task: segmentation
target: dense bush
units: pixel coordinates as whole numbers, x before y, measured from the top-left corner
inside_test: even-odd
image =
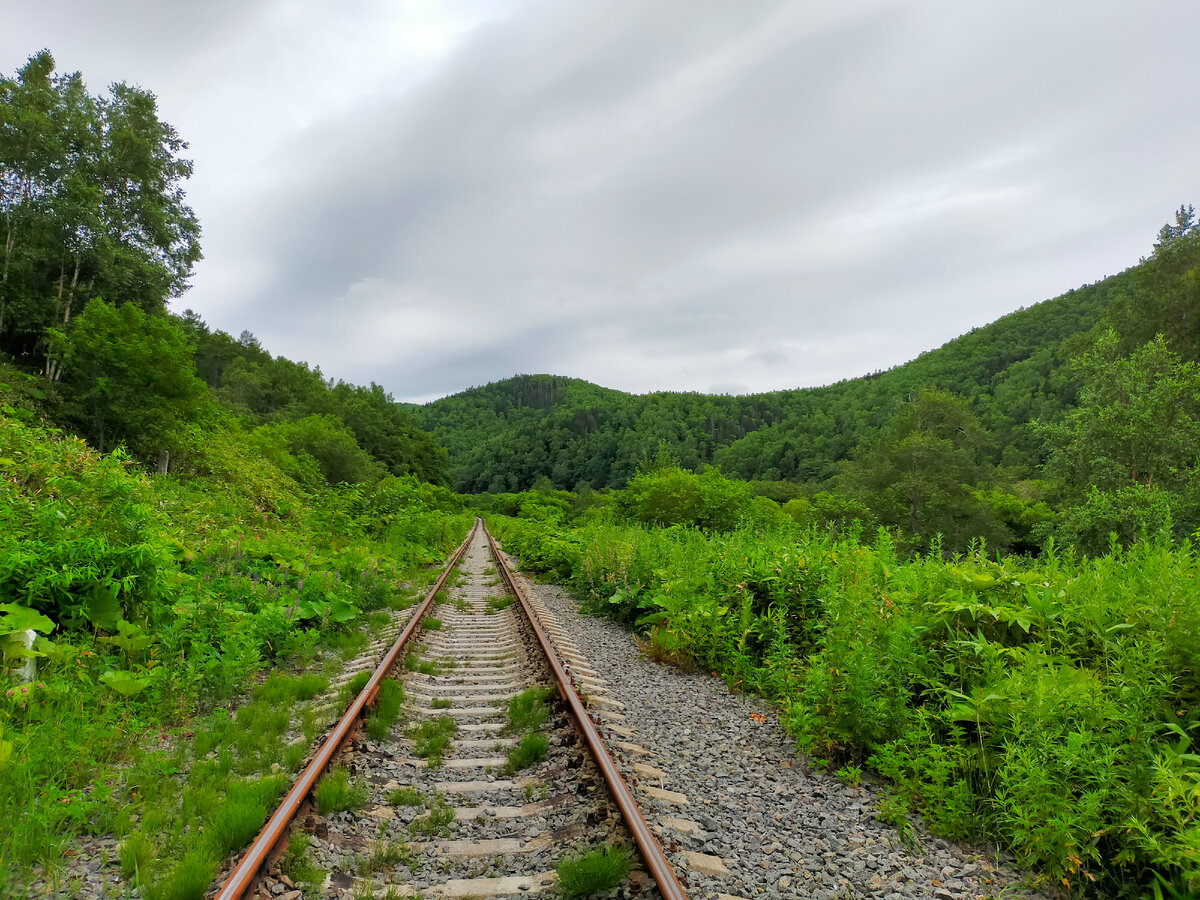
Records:
[[[699,476],[675,465],[640,474],[633,478],[625,489],[616,494],[616,512],[631,521],[643,524],[664,526],[677,525],[692,526],[715,531],[729,531],[744,523],[764,526],[781,519],[778,504],[764,497],[756,496],[750,483],[727,479],[716,469],[708,469]]]
[[[130,461],[118,455],[99,456],[77,438],[51,437],[42,430],[0,415],[0,602],[23,604],[49,616],[54,621],[72,625],[95,624],[111,628],[120,616],[148,615],[163,598],[162,568],[170,560],[152,528],[152,514],[144,486],[130,471]]]
[[[199,853],[210,869],[218,863],[203,834],[231,815],[220,793],[205,787],[203,804],[178,806],[179,782],[161,770],[175,764],[148,752],[146,737],[198,716],[213,717],[266,666],[310,657],[319,643],[337,643],[372,610],[401,601],[402,583],[461,541],[471,521],[455,495],[409,476],[372,486],[327,487],[321,479],[307,491],[247,445],[235,425],[201,436],[186,434],[180,474],[150,476],[123,453],[100,454],[77,439],[35,424],[36,412],[0,384],[0,778],[0,804],[19,827],[0,830],[0,890],[19,887],[33,863],[54,863],[69,835],[84,830],[125,834],[133,810],[144,816],[152,799],[137,781],[142,767],[152,772],[159,811],[140,827],[166,841],[154,878],[167,885],[171,859]],[[255,720],[244,734],[221,739],[240,742],[229,758],[250,773],[277,762],[254,732],[272,720]],[[25,654],[20,636],[29,627],[41,634],[32,648],[40,666],[37,681],[26,683],[14,666]],[[216,763],[204,758],[197,756],[197,772]]]
[[[1092,559],[992,560],[980,554],[944,559],[939,549],[910,561],[899,554],[885,531],[872,546],[822,531],[740,529],[724,534],[592,522],[564,535],[533,522],[496,518],[495,527],[526,566],[550,559],[589,609],[641,626],[652,654],[723,673],[733,683],[762,692],[781,706],[785,723],[807,752],[836,764],[868,762],[891,779],[894,795],[885,813],[901,826],[918,809],[932,828],[953,838],[992,838],[1005,844],[1049,881],[1076,891],[1095,881],[1113,892],[1137,892],[1168,884],[1182,896],[1200,889],[1200,759],[1191,744],[1200,732],[1200,565],[1192,548],[1152,538]]]

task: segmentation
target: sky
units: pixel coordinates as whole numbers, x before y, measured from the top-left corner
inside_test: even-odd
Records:
[[[400,400],[421,402],[520,373],[566,374],[627,391],[682,390],[740,393],[818,385],[888,368],[1007,313],[1135,265],[1181,202],[1200,202],[1200,68],[1194,61],[1200,18],[1196,0],[567,0],[207,0],[6,0],[0,68],[11,75],[34,52],[48,47],[63,72],[80,71],[93,94],[120,80],[152,90],[196,166],[186,194],[202,225],[204,257],[174,309],[192,308],[216,329],[253,332],[267,349],[352,383],[380,383]]]

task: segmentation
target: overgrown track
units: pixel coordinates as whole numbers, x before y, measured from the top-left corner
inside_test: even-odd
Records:
[[[675,900],[687,896],[616,768],[571,679],[579,677],[592,703],[603,703],[601,679],[572,657],[565,665],[555,652],[555,624],[542,622],[479,519],[385,658],[217,895],[218,900],[251,897],[296,899],[302,886],[306,896],[383,897],[488,897],[553,891],[560,859],[603,846],[609,863],[634,846],[642,862],[626,879],[626,891]],[[399,689],[384,682],[393,675],[405,685],[400,721],[389,722],[386,707],[398,705]],[[307,850],[282,857],[290,831],[306,836],[291,843]],[[302,885],[298,872],[319,872],[319,885]],[[347,784],[344,798],[330,798],[332,782]],[[461,564],[462,585],[452,587],[454,566]],[[439,601],[436,620],[426,616]]]

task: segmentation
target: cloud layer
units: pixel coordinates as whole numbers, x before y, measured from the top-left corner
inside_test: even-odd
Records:
[[[897,364],[974,326],[1136,262],[1177,204],[1200,199],[1192,149],[1200,131],[1200,70],[1186,64],[1200,30],[1200,6],[1186,0],[1129,4],[864,0],[797,4],[785,0],[616,2],[362,2],[348,13],[308,0],[182,5],[133,0],[106,5],[21,1],[0,47],[0,60],[10,72],[41,45],[51,48],[63,70],[81,69],[93,89],[118,78],[138,82],[159,94],[163,114],[190,143],[197,171],[189,193],[205,228],[205,255],[184,301],[219,328],[253,330],[268,348],[354,382],[379,381],[401,399],[426,399],[520,372],[556,371],[628,390],[750,391],[824,383]]]

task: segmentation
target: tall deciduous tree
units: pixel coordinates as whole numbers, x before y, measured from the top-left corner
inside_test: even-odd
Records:
[[[1161,335],[1125,357],[1121,352],[1121,337],[1111,330],[1073,364],[1083,383],[1077,408],[1069,413],[1061,424],[1044,427],[1049,453],[1045,471],[1063,483],[1074,494],[1081,495],[1093,487],[1108,491],[1134,486],[1184,493],[1195,478],[1200,460],[1200,365],[1184,361],[1170,349]]]
[[[155,95],[139,88],[116,83],[105,96],[90,97],[79,74],[54,75],[54,58],[42,50],[13,76],[0,78],[0,212],[3,216],[3,241],[0,262],[0,349],[37,363],[45,356],[47,331],[68,323],[87,300],[98,296],[114,304],[134,303],[149,313],[163,310],[166,299],[179,294],[200,254],[198,221],[185,202],[182,185],[192,172],[191,163],[179,155],[186,147],[170,125],[158,119]]]

